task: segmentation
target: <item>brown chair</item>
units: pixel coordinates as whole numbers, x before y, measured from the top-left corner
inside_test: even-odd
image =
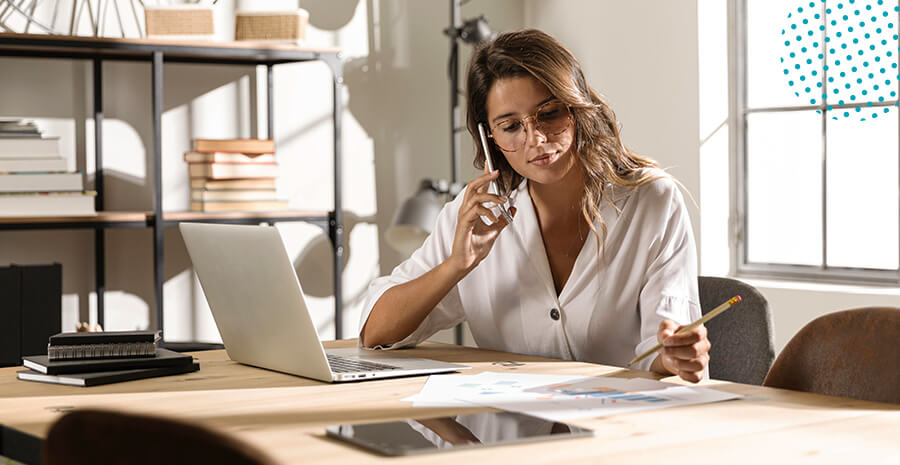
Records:
[[[871,307],[836,312],[824,315],[810,322],[795,335],[775,361],[764,382],[766,386],[873,401],[900,403],[900,309],[887,307]]]
[[[134,465],[165,464],[170,465],[212,463],[223,465],[276,465],[274,461],[256,448],[229,436],[201,426],[166,418],[91,409],[83,409],[66,414],[53,424],[43,444],[42,453],[42,463],[49,465],[73,464],[110,465]]]

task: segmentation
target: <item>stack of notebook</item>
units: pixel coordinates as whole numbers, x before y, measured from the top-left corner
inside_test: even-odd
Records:
[[[187,373],[199,370],[199,366],[191,356],[156,347],[159,337],[159,331],[115,331],[92,333],[60,333],[50,337],[47,355],[23,356],[23,365],[29,370],[17,371],[18,379],[77,386],[91,386],[138,379]]]

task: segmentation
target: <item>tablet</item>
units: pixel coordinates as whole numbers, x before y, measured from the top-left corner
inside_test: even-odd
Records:
[[[395,456],[521,443],[593,436],[592,430],[518,413],[508,412],[490,412],[449,417],[414,419],[372,424],[346,424],[329,426],[326,430],[326,435],[384,455]]]

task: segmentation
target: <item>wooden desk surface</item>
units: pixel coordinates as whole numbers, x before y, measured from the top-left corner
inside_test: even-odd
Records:
[[[488,463],[555,464],[564,462],[678,464],[717,463],[838,463],[845,464],[900,463],[900,405],[882,404],[717,381],[705,383],[706,387],[746,395],[740,400],[572,421],[596,431],[596,437],[406,457],[380,457],[325,437],[324,427],[331,424],[473,413],[490,409],[415,408],[400,399],[418,392],[426,380],[425,376],[332,385],[229,362],[224,351],[196,352],[202,370],[191,374],[87,388],[71,387],[15,380],[15,372],[22,367],[0,369],[0,425],[42,438],[61,413],[78,407],[94,407],[166,415],[197,422],[229,432],[265,450],[285,464],[304,463],[352,464],[375,463]],[[406,352],[412,355],[472,365],[465,375],[483,371],[654,377],[649,373],[604,366],[430,343]],[[327,342],[328,347],[354,346],[355,340]],[[525,362],[521,367],[507,367],[491,364],[498,361]]]

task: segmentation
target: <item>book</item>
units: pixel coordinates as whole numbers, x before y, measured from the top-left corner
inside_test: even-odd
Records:
[[[109,371],[50,375],[31,370],[17,371],[17,378],[21,380],[85,387],[156,377],[168,376],[199,371],[199,363],[195,363],[189,365],[179,366]]]
[[[238,190],[245,189],[269,189],[273,190],[276,188],[275,179],[273,178],[239,179],[228,179],[216,180],[204,178],[194,178],[190,180],[190,187],[193,189],[218,190],[225,190],[234,189]]]
[[[4,138],[0,139],[0,158],[51,158],[59,156],[59,137],[45,138],[23,137],[21,138]]]
[[[64,158],[57,157],[55,158],[36,158],[14,159],[8,159],[0,158],[0,173],[17,173],[64,172],[68,169],[67,162]]]
[[[190,163],[209,163],[213,162],[224,163],[275,163],[275,158],[274,154],[250,154],[222,152],[186,152],[184,155],[184,161]]]
[[[62,191],[83,191],[83,177],[81,172],[66,173],[60,172],[54,173],[12,173],[0,174],[0,191],[7,192],[39,192]]]
[[[195,189],[191,191],[191,201],[255,201],[276,200],[277,197],[275,189],[243,190],[211,190]]]
[[[237,178],[274,178],[278,176],[278,165],[274,163],[260,164],[232,163],[192,163],[188,165],[190,178],[232,179]]]
[[[210,212],[235,211],[252,211],[257,212],[288,210],[288,201],[284,200],[273,200],[271,201],[235,201],[231,202],[227,201],[213,202],[191,202],[191,211]]]
[[[193,359],[190,355],[176,352],[165,349],[157,348],[155,357],[149,358],[142,357],[90,360],[49,360],[48,355],[35,355],[23,357],[23,365],[27,368],[45,374],[51,375],[105,371],[127,370],[147,368],[172,367],[184,367],[191,364]]]
[[[160,338],[160,331],[108,331],[104,332],[71,332],[59,333],[50,337],[47,349],[48,360],[98,359],[139,357],[153,357],[156,353],[157,343]]]
[[[275,153],[275,144],[273,139],[194,139],[192,146],[192,151],[197,152],[225,152],[249,154],[270,154]]]
[[[88,216],[96,214],[95,207],[96,191],[86,191],[82,192],[50,192],[0,193],[0,217],[19,216]]]

